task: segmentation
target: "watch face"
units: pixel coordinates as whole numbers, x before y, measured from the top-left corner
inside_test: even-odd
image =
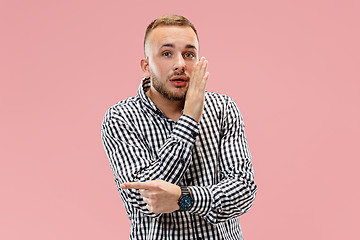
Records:
[[[190,196],[191,195],[186,195],[182,197],[181,197],[178,202],[181,209],[185,210],[189,210],[193,205],[194,201],[193,200]]]

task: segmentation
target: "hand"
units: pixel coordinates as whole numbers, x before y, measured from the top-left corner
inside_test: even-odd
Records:
[[[196,64],[194,68],[190,79],[189,86],[186,96],[185,101],[183,113],[195,119],[199,123],[201,118],[204,104],[205,90],[207,80],[209,76],[209,72],[206,72],[208,62],[203,56]]]
[[[129,182],[121,184],[121,189],[138,189],[143,198],[143,200],[147,205],[148,210],[154,213],[169,213],[175,211],[179,209],[177,202],[181,195],[181,191],[180,187],[174,184],[161,180],[150,180],[152,181],[140,182]]]

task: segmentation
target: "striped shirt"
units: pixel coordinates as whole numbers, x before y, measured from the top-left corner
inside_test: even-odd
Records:
[[[234,240],[243,239],[238,216],[248,211],[254,200],[257,188],[254,179],[254,174],[247,142],[244,130],[244,122],[237,106],[230,97],[214,93],[206,92],[202,118],[199,124],[192,118],[183,114],[176,122],[167,118],[145,93],[149,86],[149,82],[144,82],[139,87],[137,96],[118,102],[107,111],[104,118],[102,128],[102,141],[114,175],[117,188],[124,203],[128,217],[131,221],[130,239],[145,239],[149,240],[162,239],[176,240],[205,239],[221,239]],[[125,182],[143,181],[161,179],[180,186],[188,186],[194,199],[194,204],[190,211],[177,211],[170,213],[155,214],[148,210],[138,190],[134,189],[121,189],[120,185]]]

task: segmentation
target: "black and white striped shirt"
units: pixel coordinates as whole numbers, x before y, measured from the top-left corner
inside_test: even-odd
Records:
[[[171,240],[206,239],[243,239],[238,216],[246,212],[251,206],[254,200],[257,188],[255,183],[250,154],[244,130],[244,123],[238,108],[232,99],[224,95],[206,92],[203,114],[199,124],[189,116],[183,115],[176,122],[166,117],[147,96],[144,91],[148,89],[148,82],[139,86],[138,95],[120,102],[110,108],[105,115],[102,127],[102,141],[114,175],[118,190],[126,208],[127,214],[131,221],[130,239],[167,239]],[[156,214],[149,211],[146,207],[138,190],[134,189],[121,189],[120,184],[126,182],[154,180],[161,179],[180,186],[189,186],[194,199],[194,205],[190,211],[177,211],[170,213]]]

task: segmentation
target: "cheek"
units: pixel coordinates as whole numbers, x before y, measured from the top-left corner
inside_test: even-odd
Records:
[[[158,66],[159,66],[156,62],[152,62],[154,63],[149,65],[149,69],[151,73],[157,76],[159,76],[160,72]]]
[[[169,63],[166,61],[162,61],[158,59],[157,59],[152,62],[155,64],[152,64],[151,68],[153,72],[157,74],[158,75],[166,74],[169,70],[169,65],[168,67]]]
[[[191,74],[195,66],[195,63],[193,62],[191,62],[187,64],[187,71]]]

